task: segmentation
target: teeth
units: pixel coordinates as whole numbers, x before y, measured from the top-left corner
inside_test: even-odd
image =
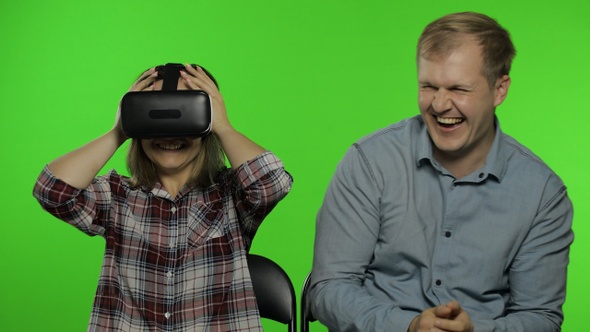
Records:
[[[448,118],[436,117],[437,122],[438,122],[442,124],[449,124],[447,125],[457,124],[463,122],[463,119],[459,118]]]
[[[158,146],[162,149],[169,150],[176,150],[181,148],[183,146],[180,144],[161,144]]]

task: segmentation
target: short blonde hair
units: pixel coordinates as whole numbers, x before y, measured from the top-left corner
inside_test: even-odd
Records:
[[[447,56],[466,41],[466,37],[474,37],[481,47],[484,65],[483,72],[491,89],[498,78],[509,74],[512,62],[516,54],[515,48],[512,42],[508,31],[498,24],[497,21],[483,14],[472,12],[461,12],[447,15],[436,20],[426,26],[419,39],[417,49],[417,60],[421,57],[428,59],[443,56]]]
[[[211,186],[215,181],[219,172],[225,168],[225,155],[218,139],[212,132],[208,135],[201,138],[201,148],[195,160],[193,171],[189,180],[188,184],[203,187]],[[133,138],[129,147],[126,160],[128,169],[131,176],[131,186],[144,186],[151,189],[159,179],[153,163],[147,156],[143,150],[140,139]],[[205,72],[213,81],[217,87],[217,82],[211,74],[203,68]],[[165,67],[161,65],[156,67],[159,73]],[[191,66],[196,67],[196,65]]]

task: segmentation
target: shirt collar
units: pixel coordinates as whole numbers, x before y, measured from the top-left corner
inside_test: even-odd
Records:
[[[506,172],[508,160],[506,148],[504,144],[501,144],[504,142],[503,137],[504,135],[500,127],[499,120],[495,116],[495,125],[496,131],[493,143],[488,154],[486,158],[486,162],[484,166],[484,172],[488,173],[496,178],[500,182],[501,182]]]
[[[171,200],[178,200],[190,192],[193,187],[185,184],[186,185],[182,186],[176,197],[172,197],[163,186],[160,182],[156,182],[153,188],[149,188],[143,185],[141,187],[142,190],[154,196]]]
[[[417,162],[418,167],[425,164],[423,163],[427,161],[434,165],[434,160],[432,148],[432,143],[425,124],[422,118],[418,115],[416,118],[419,123],[419,130],[417,142],[415,146],[416,150]]]
[[[506,149],[502,143],[503,132],[501,130],[499,122],[496,116],[494,120],[495,126],[495,135],[494,140],[486,159],[485,166],[478,172],[485,174],[484,179],[488,175],[495,177],[500,183],[506,172],[507,162]],[[418,167],[423,166],[427,160],[434,168],[439,168],[438,163],[434,158],[433,151],[432,142],[428,133],[427,128],[422,119],[420,117],[419,122],[420,124],[417,144],[415,145],[417,160]]]

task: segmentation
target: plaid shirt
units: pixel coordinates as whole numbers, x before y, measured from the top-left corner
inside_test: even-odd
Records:
[[[97,331],[254,331],[262,329],[246,260],[246,254],[256,231],[263,219],[290,190],[292,179],[276,156],[268,151],[235,169],[222,171],[216,184],[204,189],[183,187],[176,198],[172,198],[159,183],[151,190],[142,187],[132,188],[125,177],[119,175],[113,170],[104,176],[97,177],[87,189],[79,190],[58,179],[45,167],[35,185],[34,194],[44,209],[89,235],[102,235],[106,241],[105,255],[88,330]]]

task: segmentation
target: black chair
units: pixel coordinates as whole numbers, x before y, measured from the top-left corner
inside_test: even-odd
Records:
[[[295,332],[297,323],[296,316],[297,305],[296,304],[296,297],[292,283],[285,271],[277,264],[273,261],[263,256],[252,254],[248,254],[247,259],[254,290],[257,300],[258,307],[261,317],[273,320],[288,325],[288,331]]]
[[[310,283],[311,275],[311,271],[306,278],[303,285],[302,290],[301,298],[300,313],[300,323],[302,332],[309,332],[309,323],[316,321],[311,312],[309,303],[308,294]]]

